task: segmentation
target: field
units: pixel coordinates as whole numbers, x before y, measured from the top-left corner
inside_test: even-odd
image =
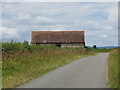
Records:
[[[12,42],[10,43],[3,43],[3,58],[2,56],[3,63],[2,67],[3,71],[2,70],[3,80],[3,88],[8,88],[15,87],[27,81],[38,77],[41,76],[46,73],[69,62],[78,58],[81,58],[87,56],[95,54],[89,51],[86,51],[82,49],[78,48],[74,49],[66,48],[62,49],[54,46],[44,45],[30,45],[26,42],[22,43],[23,44],[19,43]]]
[[[120,82],[119,78],[118,78],[120,75],[118,72],[119,72],[118,69],[119,71],[118,67],[120,67],[117,65],[120,65],[120,61],[119,63],[118,59],[119,61],[118,56],[118,49],[114,49],[116,50],[112,50],[110,53],[108,61],[108,72],[109,86],[111,88],[118,88],[118,84],[120,85]],[[120,50],[120,49],[119,48],[119,50]],[[119,88],[120,88],[120,87],[119,86]],[[118,76],[118,75],[119,75],[119,76]],[[118,83],[118,82],[119,82],[119,83]]]
[[[88,56],[95,55],[98,53],[104,52],[108,52],[113,49],[97,49],[73,48],[59,48],[55,46],[45,45],[29,45],[28,42],[21,43],[17,42],[11,42],[9,43],[7,42],[2,44],[2,58],[3,62],[2,67],[2,87],[5,88],[13,88],[18,86],[28,81],[39,77],[47,73],[52,70],[64,65],[70,62],[79,58],[87,57]]]

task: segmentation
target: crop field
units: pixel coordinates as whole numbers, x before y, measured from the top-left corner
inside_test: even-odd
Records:
[[[29,81],[30,80],[37,78],[59,67],[71,62],[72,61],[81,58],[93,55],[96,55],[97,53],[104,52],[108,52],[112,50],[113,49],[97,49],[79,48],[60,48],[55,46],[47,45],[29,45],[27,41],[23,42],[25,43],[13,42],[13,41],[11,42],[6,42],[2,43],[2,62],[3,60],[2,67],[2,87],[5,88],[13,88],[18,86],[24,83]]]

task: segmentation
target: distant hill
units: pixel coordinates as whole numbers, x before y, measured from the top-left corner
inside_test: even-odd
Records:
[[[106,46],[102,47],[96,47],[101,49],[104,48],[109,49],[113,48],[117,48],[119,46]]]
[[[119,46],[104,46],[102,47],[98,47],[96,48],[102,49],[106,49],[117,48]],[[87,46],[89,48],[93,48],[91,46]]]

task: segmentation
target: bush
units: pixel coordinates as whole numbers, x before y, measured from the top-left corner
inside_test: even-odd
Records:
[[[95,45],[93,45],[93,48],[97,48],[97,46]]]
[[[58,47],[57,46],[49,45],[33,44],[29,44],[28,41],[24,41],[23,43],[18,42],[14,42],[13,41],[9,42],[3,42],[2,45],[2,51],[4,52],[17,51],[31,51],[29,52],[36,50],[40,50],[53,49],[58,49]]]

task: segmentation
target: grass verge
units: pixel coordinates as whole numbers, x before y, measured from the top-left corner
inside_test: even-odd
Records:
[[[76,59],[81,58],[88,56],[95,55],[95,53],[88,51],[82,50],[78,48],[74,49],[67,48],[61,49],[56,49],[50,48],[45,50],[31,51],[32,52],[24,51],[20,51],[8,52],[3,55],[3,61],[2,70],[3,68],[2,75],[3,75],[2,79],[3,83],[2,87],[5,88],[13,88],[18,86],[28,81],[39,77],[47,73],[52,70],[64,65]]]
[[[112,88],[118,88],[118,49],[114,49],[116,50],[112,50],[109,55],[108,62],[108,79],[109,87]],[[119,74],[119,76],[120,76],[120,75]],[[120,84],[120,83],[119,82],[119,84]]]
[[[53,70],[70,62],[79,58],[81,58],[97,54],[98,53],[104,52],[108,52],[112,49],[101,49],[77,48],[59,48],[54,46],[48,45],[33,45],[35,44],[30,45],[25,41],[24,43],[16,42],[12,42],[14,41],[10,42],[2,43],[2,79],[2,87],[5,88],[13,88],[18,86],[28,81],[39,77]]]

